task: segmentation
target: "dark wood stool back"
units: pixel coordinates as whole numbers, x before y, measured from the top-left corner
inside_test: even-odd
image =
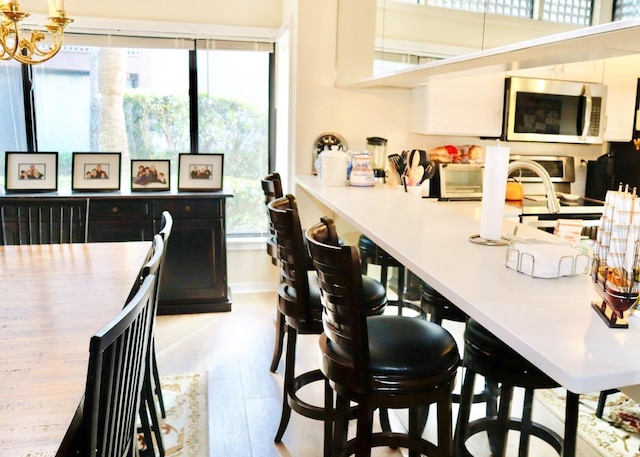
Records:
[[[322,217],[321,222],[306,230],[307,241],[318,274],[323,310],[324,332],[320,340],[322,357],[321,370],[332,382],[332,386],[337,394],[334,435],[334,451],[368,456],[371,448],[377,446],[407,447],[412,457],[420,454],[449,456],[453,454],[451,393],[460,359],[454,338],[440,326],[422,319],[385,315],[367,316],[361,300],[363,283],[359,254],[356,247],[335,245],[336,232],[333,220]],[[372,433],[373,411],[379,408],[409,408],[409,432]],[[438,446],[422,438],[428,408],[434,402],[438,407]],[[358,403],[358,421],[356,437],[347,441],[347,412],[350,402]]]

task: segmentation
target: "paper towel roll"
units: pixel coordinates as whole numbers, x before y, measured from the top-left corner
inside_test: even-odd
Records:
[[[486,153],[483,182],[480,228],[480,237],[486,240],[496,241],[501,239],[502,235],[503,214],[505,201],[507,178],[507,171],[509,162],[510,148],[495,146],[486,148]]]

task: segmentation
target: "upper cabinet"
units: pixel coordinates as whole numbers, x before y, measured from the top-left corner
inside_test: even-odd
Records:
[[[597,83],[602,83],[604,63],[602,60],[591,60],[591,61],[552,65],[521,70],[516,70],[507,72],[507,76],[512,76],[536,78],[557,80],[574,81]]]
[[[499,137],[501,133],[505,77],[503,72],[464,78],[458,78],[443,80],[432,80],[426,85],[412,88],[410,127],[410,132],[426,134]]]
[[[604,64],[603,83],[608,87],[604,139],[606,141],[618,141],[625,142],[631,140],[633,133],[633,124],[635,112],[636,93],[638,81],[640,74],[640,54],[626,56],[608,59]]]

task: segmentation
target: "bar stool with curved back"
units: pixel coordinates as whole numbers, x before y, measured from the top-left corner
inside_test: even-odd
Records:
[[[466,449],[466,441],[475,434],[486,431],[492,456],[504,457],[508,431],[515,430],[520,432],[518,456],[523,457],[527,455],[531,436],[535,436],[546,442],[561,455],[575,455],[578,414],[578,395],[567,391],[564,439],[546,426],[532,421],[532,411],[534,390],[558,387],[557,383],[497,338],[473,319],[468,318],[464,334],[465,343],[464,358],[465,373],[455,436],[456,456],[468,456],[473,455]],[[484,416],[469,423],[470,411],[473,400],[473,390],[476,374],[482,375],[488,382],[500,385],[500,399],[497,414]],[[524,388],[524,403],[521,419],[509,416],[514,387]]]
[[[286,323],[284,317],[276,307],[275,332],[275,337],[273,354],[270,366],[270,371],[275,373],[282,355],[283,350],[284,336],[286,333]],[[281,178],[278,172],[274,172],[264,177],[261,181],[262,187],[265,198],[265,208],[272,201],[278,198],[282,198],[283,194]],[[266,243],[266,250],[271,259],[273,265],[278,265],[278,258],[276,238],[275,232],[269,218],[268,217],[270,233]],[[267,207],[267,217],[269,212]]]
[[[79,427],[73,438],[71,455],[94,457],[105,456],[130,457],[137,456],[136,419],[140,403],[149,335],[152,319],[153,295],[156,279],[154,275],[149,275],[145,279],[138,291],[117,316],[91,338],[87,379],[80,420]]]
[[[89,198],[75,198],[39,197],[37,198],[17,198],[11,201],[4,202],[0,208],[0,244],[9,245],[61,244],[79,242],[87,242],[88,232],[88,216]]]
[[[330,451],[331,431],[332,421],[326,417],[327,413],[326,407],[312,405],[304,401],[297,394],[305,386],[316,381],[325,381],[325,389],[330,389],[323,374],[317,369],[296,376],[295,369],[297,335],[313,334],[318,335],[322,333],[322,308],[316,273],[308,267],[309,257],[301,227],[295,197],[290,195],[271,201],[268,206],[271,224],[274,229],[278,251],[281,281],[278,290],[278,305],[280,313],[285,316],[287,335],[282,416],[275,440],[280,443],[288,424],[292,409],[305,417],[325,421],[325,456]],[[384,286],[374,279],[364,276],[359,294],[364,314],[380,314],[384,311],[387,301]]]
[[[358,250],[352,246],[338,246],[335,242],[337,235],[333,221],[323,217],[320,223],[309,228],[305,233],[318,275],[322,299],[324,332],[320,338],[321,368],[337,395],[334,434],[334,452],[348,455],[369,456],[373,446],[388,446],[409,448],[411,457],[422,454],[445,456],[453,456],[451,396],[460,359],[456,343],[451,334],[439,325],[421,319],[399,316],[367,316],[363,311],[361,293],[363,285]],[[373,412],[376,408],[409,409],[409,433],[387,432],[372,432]],[[438,437],[437,445],[422,438],[428,407],[434,402],[437,406]],[[351,401],[357,403],[358,419],[356,437],[347,441],[347,413]]]
[[[389,306],[396,306],[398,309],[398,315],[402,315],[404,308],[409,308],[422,315],[421,307],[414,303],[405,300],[405,275],[409,273],[405,268],[403,264],[396,259],[381,248],[373,241],[365,235],[361,235],[358,242],[358,246],[361,263],[361,270],[362,274],[367,274],[369,265],[376,265],[380,267],[380,282],[388,287],[389,279],[389,268],[397,268],[397,301],[390,300]]]

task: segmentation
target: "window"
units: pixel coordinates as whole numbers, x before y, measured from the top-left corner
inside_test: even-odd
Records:
[[[547,21],[565,23],[580,25],[591,25],[592,20],[593,0],[544,0],[543,7],[542,19]]]
[[[546,21],[582,25],[591,25],[592,20],[593,0],[543,0],[537,1],[529,0],[426,0],[426,5],[467,11],[528,18],[539,19]],[[425,0],[394,0],[399,2],[419,4],[425,4]],[[627,8],[638,10],[638,6],[634,5]],[[638,3],[628,0],[627,4]],[[541,7],[541,13],[538,13],[539,3]]]
[[[273,45],[269,43],[210,42],[202,45],[194,40],[148,38],[80,36],[68,35],[65,39],[65,47],[54,59],[39,65],[25,67],[25,72],[33,82],[33,109],[23,101],[21,65],[11,62],[1,63],[0,118],[5,126],[13,126],[10,135],[2,135],[2,161],[6,150],[58,151],[59,155],[59,190],[69,190],[72,152],[122,152],[122,189],[130,189],[130,160],[167,159],[171,161],[171,187],[177,188],[178,158],[179,153],[224,153],[224,188],[234,194],[227,207],[227,233],[232,234],[267,233],[260,178],[268,173],[269,153],[270,68]],[[28,147],[28,131],[34,131],[34,147]],[[34,113],[32,129],[28,115],[25,120],[25,110]]]
[[[640,17],[640,2],[637,0],[614,0],[613,16],[613,20],[616,21],[635,18]]]

